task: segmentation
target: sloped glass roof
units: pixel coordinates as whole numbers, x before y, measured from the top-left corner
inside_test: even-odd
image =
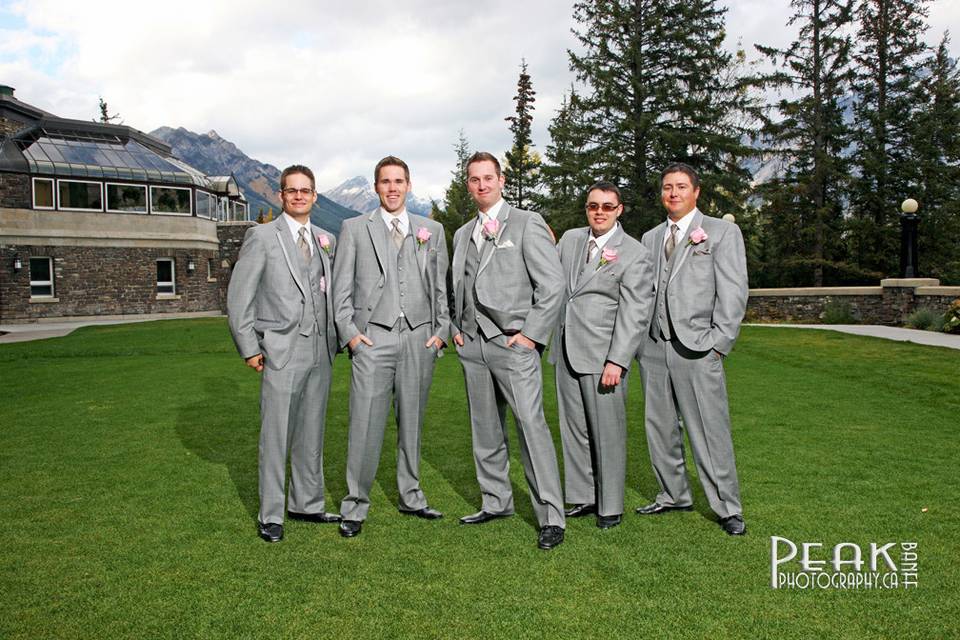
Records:
[[[162,156],[132,138],[122,138],[109,132],[74,132],[50,131],[39,127],[30,136],[16,141],[33,174],[104,179],[117,179],[156,183],[192,185],[207,189],[211,188],[207,177],[188,165],[170,156]]]

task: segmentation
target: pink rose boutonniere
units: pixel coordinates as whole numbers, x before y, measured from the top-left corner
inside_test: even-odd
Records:
[[[610,248],[604,248],[601,253],[598,269],[603,266],[607,264],[615,263],[618,259],[618,255],[616,249]]]
[[[330,240],[328,236],[324,234],[318,234],[316,237],[318,245],[325,253],[329,254],[331,244]]]
[[[419,227],[416,234],[416,239],[419,245],[422,245],[429,241],[432,235],[430,231],[424,227]]]
[[[491,240],[495,239],[499,229],[500,224],[497,219],[491,219],[484,223],[482,227],[482,234],[486,240]]]
[[[325,293],[326,291],[326,283],[325,276],[321,276],[319,282],[319,289],[321,293]]]
[[[701,227],[697,227],[691,231],[689,236],[688,245],[696,245],[701,243],[708,239],[708,235]]]

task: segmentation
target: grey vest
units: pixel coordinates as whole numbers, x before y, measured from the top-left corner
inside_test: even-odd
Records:
[[[664,249],[662,244],[659,248],[662,268],[660,273],[656,274],[658,278],[657,296],[655,303],[655,322],[651,322],[649,332],[651,338],[669,340],[673,337],[672,325],[667,300],[667,290],[672,270],[678,257],[682,251],[682,245],[678,243],[668,261],[664,261],[662,253]]]
[[[471,238],[468,242],[467,254],[464,266],[464,277],[463,316],[461,329],[471,338],[475,339],[478,329],[487,340],[501,334],[501,330],[494,324],[484,312],[478,300],[475,286],[482,254],[493,250],[493,246],[487,246],[491,241],[481,240],[483,251],[479,251]]]
[[[304,298],[304,307],[299,326],[299,335],[310,336],[316,328],[318,335],[323,336],[326,326],[327,319],[326,300],[326,294],[320,290],[320,282],[324,275],[323,264],[318,252],[322,249],[314,245],[314,252],[308,265],[297,251],[297,261],[300,268],[302,281],[307,289],[307,294]]]
[[[423,276],[416,259],[415,239],[408,233],[405,237],[401,249],[397,250],[385,225],[377,225],[384,236],[388,254],[386,260],[384,291],[370,318],[370,322],[390,329],[395,325],[402,311],[407,324],[412,330],[430,321],[430,307]]]

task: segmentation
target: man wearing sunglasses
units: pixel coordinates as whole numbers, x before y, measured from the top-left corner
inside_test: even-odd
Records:
[[[618,187],[610,182],[598,182],[589,188],[586,201],[587,227],[569,230],[562,237],[558,246],[567,289],[550,352],[550,360],[555,366],[560,423],[564,460],[566,501],[575,505],[566,511],[566,517],[580,517],[595,514],[598,528],[607,529],[620,525],[623,513],[626,464],[626,404],[627,369],[638,348],[651,308],[652,269],[649,252],[635,239],[626,234],[619,222],[623,207]]]
[[[334,235],[310,223],[310,211],[317,198],[313,172],[303,165],[292,165],[281,173],[279,192],[284,212],[273,222],[251,227],[247,232],[228,287],[228,316],[230,329],[237,348],[247,365],[261,374],[261,428],[259,444],[259,536],[268,542],[278,542],[283,536],[287,451],[290,455],[290,479],[286,506],[290,518],[323,523],[339,521],[339,516],[326,513],[322,461],[324,428],[332,365],[337,348],[332,299],[328,292],[332,271]]]

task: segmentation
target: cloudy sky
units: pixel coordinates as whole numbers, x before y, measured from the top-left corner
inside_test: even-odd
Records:
[[[572,79],[565,50],[575,46],[570,0],[487,0],[483,2],[408,0],[401,2],[308,0],[276,3],[242,0],[167,0],[163,2],[76,0],[0,0],[0,83],[15,87],[17,98],[63,117],[95,119],[100,95],[126,124],[147,132],[163,124],[203,132],[213,129],[256,159],[281,167],[299,161],[314,167],[320,190],[330,189],[349,177],[369,174],[377,160],[388,153],[400,156],[410,163],[414,190],[420,196],[442,197],[454,162],[453,145],[461,128],[473,147],[501,154],[511,145],[505,117],[513,113],[513,97],[521,58],[526,58],[537,95],[533,141],[541,152],[549,141],[545,128]],[[785,26],[790,0],[727,0],[728,43],[786,45],[795,33]],[[960,35],[960,0],[934,0],[926,40],[936,44],[946,30]],[[960,51],[956,41],[950,46],[955,57]]]

